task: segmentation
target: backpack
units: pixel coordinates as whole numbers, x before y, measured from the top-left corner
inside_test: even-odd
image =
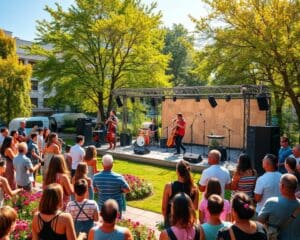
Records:
[[[177,240],[177,239],[174,233],[171,228],[172,227],[170,227],[166,229],[168,236],[171,240]],[[194,240],[199,240],[200,236],[200,227],[197,223],[197,225],[195,225],[195,235]]]

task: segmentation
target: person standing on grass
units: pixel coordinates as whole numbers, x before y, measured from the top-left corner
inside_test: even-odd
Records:
[[[72,162],[71,166],[72,166],[71,176],[73,177],[77,168],[78,164],[83,161],[85,153],[84,149],[82,147],[84,143],[84,136],[80,135],[79,134],[76,138],[76,143],[75,145],[71,147],[70,153],[71,159],[72,157]]]
[[[95,146],[93,145],[87,146],[84,158],[84,160],[87,164],[88,168],[88,177],[92,179],[93,179],[94,175],[95,174],[99,172],[97,168],[97,151]]]
[[[113,158],[111,155],[107,154],[103,156],[102,161],[103,170],[99,173],[94,175],[93,181],[93,185],[95,189],[98,193],[98,202],[99,208],[100,210],[102,206],[106,200],[110,199],[114,199],[118,204],[118,209],[122,210],[122,206],[123,200],[122,201],[123,193],[127,193],[131,191],[129,185],[122,175],[119,174],[112,171],[113,165]]]
[[[286,170],[284,166],[285,160],[286,158],[292,154],[292,150],[289,144],[289,139],[286,137],[281,137],[280,142],[281,147],[280,148],[278,154],[278,171],[281,173],[286,173]]]

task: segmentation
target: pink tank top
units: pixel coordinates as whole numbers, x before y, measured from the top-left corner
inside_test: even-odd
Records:
[[[186,228],[179,228],[175,226],[172,226],[171,228],[177,239],[192,240],[195,238],[195,231],[194,227]]]

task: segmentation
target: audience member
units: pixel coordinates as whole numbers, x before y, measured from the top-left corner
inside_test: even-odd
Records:
[[[70,201],[67,206],[65,211],[71,214],[74,221],[75,229],[77,234],[81,233],[79,232],[85,232],[87,235],[89,231],[94,225],[94,220],[96,223],[99,219],[99,209],[97,204],[94,200],[90,200],[86,198],[86,197],[88,190],[88,184],[86,180],[84,179],[80,179],[75,182],[74,187],[75,197],[75,201]],[[75,175],[76,177],[76,172]]]
[[[19,153],[13,160],[13,164],[14,168],[16,171],[16,182],[18,187],[23,189],[27,191],[32,191],[33,174],[36,170],[38,170],[41,165],[41,163],[40,162],[34,166],[33,165],[30,159],[26,156],[27,150],[27,145],[25,142],[21,142],[18,146],[18,149]]]
[[[39,211],[34,215],[32,225],[32,230],[33,240],[75,240],[76,238],[75,228],[71,214],[60,211],[63,205],[62,198],[63,200],[63,192],[62,187],[58,184],[54,183],[47,186],[44,190],[39,205]],[[87,236],[83,233],[80,233],[77,239],[83,239]]]
[[[50,162],[53,156],[61,153],[61,150],[58,141],[58,135],[55,133],[50,133],[48,137],[48,140],[44,149],[44,158],[43,175],[43,179],[45,179],[47,171],[49,167]]]
[[[10,136],[9,136],[5,138],[3,144],[1,148],[1,153],[2,157],[4,157],[6,161],[6,169],[4,174],[3,175],[8,181],[9,184],[11,189],[16,189],[16,181],[15,170],[13,166],[13,160],[17,154],[17,150],[16,152],[14,151],[12,146],[13,142],[13,138]]]
[[[177,181],[172,182],[165,185],[163,196],[162,205],[162,213],[164,217],[165,227],[169,227],[170,226],[170,222],[171,204],[173,198],[177,193],[182,192],[186,193],[192,200],[194,205],[194,208],[197,209],[198,205],[199,197],[199,193],[197,187],[194,183],[190,172],[190,167],[187,161],[182,160],[177,163],[176,167]]]
[[[237,167],[232,179],[231,190],[233,190],[232,192],[232,196],[237,192],[242,192],[246,193],[252,200],[254,197],[254,191],[255,185],[257,178],[257,174],[256,170],[252,168],[251,164],[251,160],[249,156],[245,154],[241,154],[239,157],[237,164]]]
[[[199,183],[199,187],[201,192],[204,192],[207,185],[208,180],[212,177],[217,177],[220,182],[222,191],[221,196],[224,197],[225,188],[226,189],[230,189],[231,185],[231,178],[228,170],[224,167],[218,164],[221,158],[221,153],[217,150],[211,150],[208,155],[208,162],[210,166],[209,168],[205,169],[202,173],[201,179],[200,179]]]
[[[94,175],[93,181],[93,185],[98,193],[98,205],[100,210],[105,201],[109,199],[113,199],[117,201],[119,208],[121,214],[122,204],[122,197],[123,193],[128,193],[130,190],[130,188],[123,176],[112,171],[113,165],[113,158],[111,155],[107,154],[103,156],[102,161],[103,170],[99,173]]]
[[[74,185],[77,180],[81,179],[85,179],[87,181],[88,185],[88,198],[90,199],[94,199],[94,194],[92,184],[92,180],[87,175],[88,171],[87,164],[84,162],[80,162],[77,167],[75,174],[72,179],[72,184]]]
[[[45,127],[44,126],[43,139],[44,139],[43,146],[45,149],[47,142],[48,144],[50,134],[51,132],[49,128]]]
[[[19,136],[18,131],[14,130],[13,129],[10,133],[10,135],[12,138],[12,145],[11,147],[15,154],[17,154],[17,150],[19,142]]]
[[[38,134],[35,132],[34,132],[30,134],[30,138],[28,139],[27,144],[28,150],[26,155],[31,161],[33,166],[36,166],[39,162],[43,162],[43,159],[41,158],[39,149],[37,144],[37,140]],[[34,171],[33,174],[34,182],[33,180],[33,185],[35,188],[36,171]]]
[[[0,208],[0,239],[3,240],[9,240],[10,238],[10,234],[14,231],[17,218],[17,214],[16,210],[9,206],[5,206]]]
[[[41,127],[37,129],[37,134],[38,132],[37,139],[37,145],[40,153],[42,153],[44,148],[44,136],[43,138],[44,129]]]
[[[88,168],[88,178],[89,176],[92,180],[94,175],[95,174],[99,172],[97,168],[97,151],[95,146],[93,145],[89,145],[91,146],[88,146],[85,153],[84,160],[87,164]]]
[[[6,136],[7,137],[9,134],[9,132],[7,127],[2,127],[0,131],[0,149],[1,149],[3,142]]]
[[[83,161],[85,153],[84,148],[83,150],[82,146],[84,143],[84,136],[80,135],[79,134],[76,138],[76,143],[75,145],[71,147],[70,153],[72,160],[72,165],[71,176],[73,177],[77,168],[78,164]]]
[[[182,192],[175,195],[172,201],[171,220],[171,225],[172,226],[161,232],[159,239],[161,240],[178,239],[200,239],[200,228],[195,226],[197,220],[196,215],[195,209],[192,201],[188,195]]]
[[[265,171],[265,173],[261,176],[257,180],[254,192],[254,198],[257,203],[256,212],[259,213],[262,207],[268,198],[276,196],[279,196],[280,193],[279,188],[279,184],[281,175],[282,174],[277,171],[277,159],[276,155],[268,154],[263,158],[262,162],[262,166]]]
[[[258,220],[278,230],[279,233],[278,238],[279,240],[283,240],[287,239],[292,240],[300,239],[300,214],[300,200],[295,198],[295,192],[297,188],[298,183],[297,179],[294,175],[290,174],[285,174],[281,176],[280,183],[280,191],[281,195],[277,197],[273,197],[268,199],[259,213]]]
[[[268,239],[266,230],[262,224],[258,222],[251,220],[255,213],[255,209],[250,198],[244,193],[236,193],[232,200],[232,213],[233,219],[234,224],[230,227],[225,227],[218,232],[217,240],[244,240],[249,239],[262,240],[266,240]]]
[[[118,204],[115,200],[111,199],[105,201],[101,208],[101,212],[100,213],[101,216],[103,221],[102,225],[95,227],[91,229],[88,236],[88,240],[104,240],[108,239],[119,240],[133,240],[133,238],[132,234],[128,228],[122,227],[116,225],[116,221],[119,216],[119,211]]]
[[[71,145],[67,145],[65,146],[64,159],[66,160],[66,164],[70,172],[71,172],[72,168],[72,158],[70,154]]]
[[[217,195],[221,196],[221,187],[220,183],[218,179],[213,177],[209,179],[207,185],[204,197],[200,203],[199,208],[199,217],[200,223],[203,223],[207,222],[210,216],[210,212],[208,210],[208,198],[212,195]],[[230,211],[231,213],[230,205],[229,201],[225,199],[224,201],[223,199],[223,206],[222,210],[220,214],[220,219],[224,221],[229,221],[231,220],[231,216]]]
[[[292,152],[294,154],[290,155],[290,157],[294,157],[295,158],[297,162],[297,167],[299,171],[300,169],[300,144],[297,144],[293,147]]]
[[[21,191],[23,190],[21,189],[11,190],[11,188],[6,178],[2,176],[5,171],[6,167],[6,161],[4,159],[0,158],[0,207],[2,207],[4,202],[4,194],[6,194],[11,197],[15,195]]]
[[[293,157],[287,157],[285,161],[285,168],[288,174],[289,173],[293,175],[297,178],[298,182],[298,186],[300,183],[300,173],[297,168],[297,160]]]
[[[286,173],[286,171],[284,167],[284,163],[286,158],[292,154],[292,150],[290,146],[289,145],[289,139],[286,137],[281,137],[280,142],[281,147],[280,148],[278,155],[278,171],[282,173]]]
[[[18,141],[21,142],[26,142],[28,140],[26,131],[25,126],[26,128],[26,122],[25,120],[20,122],[20,127],[18,129]]]
[[[64,210],[67,204],[70,200],[70,195],[73,194],[73,187],[70,180],[70,174],[68,170],[64,160],[63,155],[54,155],[51,160],[49,166],[47,173],[43,183],[44,187],[48,186],[50,184],[54,183],[58,183],[62,186],[63,190],[63,208]]]
[[[224,201],[220,195],[213,194],[208,197],[207,203],[207,207],[209,214],[210,214],[206,223],[202,224],[202,229],[204,230],[200,232],[200,239],[211,240],[215,240],[217,236],[219,230],[224,227],[228,227],[231,226],[231,223],[222,221],[221,217],[220,217],[224,207]]]

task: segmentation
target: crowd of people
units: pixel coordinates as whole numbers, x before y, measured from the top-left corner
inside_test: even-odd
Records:
[[[24,133],[26,123],[22,122],[18,131],[11,131],[10,135],[7,128],[2,128],[0,135],[0,239],[9,239],[9,235],[13,231],[17,216],[17,212],[9,206],[4,206],[4,195],[12,197],[22,191],[32,191],[39,187],[35,180],[37,173],[42,175],[42,197],[39,203],[38,211],[34,215],[32,221],[32,233],[33,239],[90,239],[134,239],[129,229],[115,225],[121,216],[126,204],[124,195],[129,192],[130,188],[123,176],[113,171],[114,160],[111,155],[107,154],[102,157],[102,171],[97,170],[97,154],[95,146],[88,146],[83,150],[84,137],[79,135],[74,146],[66,145],[63,150],[63,142],[57,134],[46,129],[37,129],[28,136]],[[165,185],[162,201],[162,214],[164,218],[165,230],[161,232],[160,239],[217,239],[221,240],[248,239],[262,240],[267,239],[300,239],[300,230],[298,226],[300,222],[300,193],[299,188],[300,148],[299,144],[291,148],[287,138],[283,137],[281,141],[281,148],[277,156],[270,154],[266,154],[262,161],[262,166],[265,172],[262,176],[258,176],[256,170],[252,168],[251,159],[245,153],[239,156],[236,169],[232,176],[226,168],[220,165],[221,153],[217,150],[211,150],[208,155],[209,167],[203,171],[200,179],[196,184],[191,174],[189,163],[181,159],[176,165],[177,180]]]

